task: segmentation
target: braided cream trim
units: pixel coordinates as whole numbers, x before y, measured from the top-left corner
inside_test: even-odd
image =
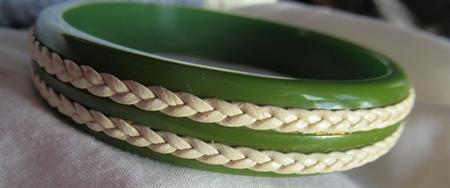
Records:
[[[157,86],[145,86],[137,82],[129,80],[123,81],[108,73],[99,73],[89,66],[79,65],[68,59],[63,60],[59,55],[51,51],[32,37],[32,58],[51,75],[55,75],[60,80],[81,89],[85,89],[94,95],[101,97],[108,97],[119,104],[133,105],[143,110],[150,111],[159,111],[167,115],[175,117],[187,117],[195,121],[207,123],[216,123],[228,127],[238,127],[245,126],[252,129],[261,130],[274,130],[280,132],[325,133],[337,133],[363,131],[386,127],[396,123],[405,118],[412,108],[415,96],[413,90],[406,99],[397,104],[381,108],[354,110],[320,110],[286,109],[273,106],[258,106],[254,104],[243,102],[229,102],[214,98],[202,99],[186,92],[173,92],[163,87]]]
[[[65,115],[71,117],[75,122],[86,125],[91,129],[95,131],[100,131],[112,137],[122,140],[124,140],[133,145],[141,147],[147,147],[153,151],[165,154],[169,153],[175,156],[186,159],[195,159],[201,162],[213,165],[222,165],[230,168],[239,169],[250,169],[255,171],[268,172],[272,172],[284,174],[304,174],[323,173],[347,170],[353,168],[358,167],[374,160],[386,153],[394,146],[402,131],[403,125],[395,132],[384,140],[360,149],[354,149],[343,152],[332,152],[327,154],[321,153],[308,154],[296,153],[283,153],[275,151],[259,151],[254,149],[243,147],[234,148],[223,144],[215,143],[208,143],[198,139],[190,137],[181,137],[170,132],[154,131],[148,127],[133,124],[127,121],[113,117],[108,117],[102,113],[94,110],[90,110],[75,102],[72,102],[61,94],[58,95],[54,90],[46,85],[37,75],[33,75],[32,79],[41,96],[46,99],[49,104]]]

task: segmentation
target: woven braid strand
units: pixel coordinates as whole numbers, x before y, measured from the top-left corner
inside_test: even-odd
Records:
[[[109,117],[98,111],[87,109],[76,102],[72,102],[63,95],[58,94],[35,74],[32,77],[33,82],[40,94],[51,106],[57,108],[58,111],[71,118],[77,123],[87,125],[90,129],[98,132],[102,132],[112,137],[126,141],[135,146],[148,148],[155,152],[165,154],[171,154],[178,157],[186,159],[195,159],[201,162],[213,165],[221,165],[235,169],[248,169],[261,172],[271,172],[283,174],[305,174],[324,173],[347,170],[353,168],[358,167],[374,160],[385,154],[394,146],[402,131],[403,126],[399,127],[397,131],[385,139],[374,144],[358,149],[354,149],[343,152],[319,153],[308,154],[296,153],[283,153],[275,151],[260,151],[245,147],[239,147],[235,148],[219,143],[208,143],[198,139],[190,137],[181,137],[175,134],[169,132],[155,131],[148,127],[133,124],[120,118]]]
[[[175,117],[187,117],[195,121],[206,123],[215,123],[228,127],[245,127],[258,130],[272,130],[280,132],[321,133],[345,133],[383,128],[396,123],[405,118],[413,107],[415,94],[412,90],[406,99],[396,104],[380,108],[352,110],[320,110],[286,109],[273,106],[261,106],[244,102],[229,102],[215,98],[202,99],[189,93],[181,92],[173,92],[163,87],[157,86],[145,86],[137,82],[130,80],[123,81],[108,73],[99,73],[89,66],[79,65],[68,59],[63,59],[56,53],[52,52],[32,37],[30,42],[33,60],[48,73],[55,76],[60,80],[77,88],[86,90],[96,96],[109,98],[118,103],[126,105],[133,105],[143,110],[150,111],[159,111],[167,115]]]

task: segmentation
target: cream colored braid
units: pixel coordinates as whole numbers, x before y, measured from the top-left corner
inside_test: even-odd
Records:
[[[148,127],[133,124],[125,120],[107,116],[100,112],[94,110],[90,110],[75,102],[72,102],[61,94],[57,94],[54,90],[46,85],[37,75],[33,75],[32,79],[41,96],[46,99],[49,104],[65,115],[71,117],[75,122],[86,125],[91,129],[95,131],[102,132],[112,137],[126,141],[131,144],[140,147],[146,147],[157,153],[169,154],[186,159],[194,159],[204,163],[215,165],[222,165],[226,167],[237,169],[247,169],[264,172],[271,172],[283,174],[304,174],[325,173],[345,170],[361,166],[378,158],[384,154],[393,147],[402,132],[403,126],[399,127],[397,131],[385,139],[374,144],[358,149],[354,149],[343,152],[319,153],[308,154],[296,153],[283,153],[275,151],[259,151],[251,148],[243,147],[232,147],[218,143],[210,143],[191,137],[181,137],[172,133],[159,131],[155,131]]]
[[[274,130],[280,132],[325,133],[337,133],[363,131],[387,127],[396,123],[405,118],[412,108],[415,96],[412,90],[409,96],[399,103],[381,108],[350,110],[320,110],[288,109],[272,106],[261,106],[244,102],[229,102],[219,99],[211,98],[203,99],[192,94],[183,92],[173,92],[161,86],[146,86],[131,80],[121,80],[109,73],[99,73],[91,67],[84,65],[79,65],[68,59],[63,59],[57,54],[51,51],[32,37],[32,58],[48,73],[55,76],[60,80],[77,88],[86,90],[96,96],[109,98],[118,103],[126,105],[133,105],[143,110],[150,111],[159,111],[172,117],[186,117],[198,122],[215,123],[228,127],[245,127],[258,130]]]

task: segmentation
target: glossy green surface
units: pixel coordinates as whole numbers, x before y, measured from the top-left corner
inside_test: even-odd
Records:
[[[392,125],[386,128],[349,134],[337,135],[316,135],[306,134],[280,133],[272,131],[261,131],[244,128],[230,128],[217,125],[196,122],[186,118],[171,117],[159,112],[150,112],[141,110],[133,106],[120,105],[107,98],[99,98],[62,82],[50,75],[33,63],[35,71],[46,83],[56,91],[73,100],[89,108],[94,109],[115,117],[119,117],[138,124],[148,126],[154,129],[166,131],[181,135],[193,137],[208,141],[212,141],[233,146],[244,146],[259,149],[276,150],[282,152],[299,152],[306,153],[321,152],[342,151],[350,149],[357,148],[380,141],[393,133],[398,128],[399,124]]]
[[[286,107],[337,109],[369,108],[383,106],[398,102],[407,96],[410,87],[403,72],[388,59],[374,52],[328,36],[306,30],[259,20],[189,8],[160,6],[151,4],[119,3],[93,3],[81,4],[73,3],[53,7],[43,12],[36,23],[36,34],[38,39],[51,49],[80,64],[90,65],[101,72],[111,73],[122,79],[132,79],[147,85],[160,85],[175,91],[183,91],[192,93],[201,97],[213,97],[233,101],[242,101]],[[253,66],[278,72],[293,78],[282,78],[251,74],[197,65],[156,56],[156,54],[164,53],[198,57],[236,64]]]

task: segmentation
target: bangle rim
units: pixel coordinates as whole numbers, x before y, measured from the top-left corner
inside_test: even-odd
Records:
[[[404,74],[396,64],[391,62],[392,73],[382,78],[352,81],[284,80],[269,78],[262,78],[215,70],[183,65],[180,71],[180,65],[169,61],[151,59],[148,55],[118,48],[112,48],[108,42],[97,40],[90,41],[93,37],[80,31],[66,23],[62,17],[64,12],[71,8],[92,3],[67,3],[46,10],[40,15],[36,25],[36,38],[50,48],[69,58],[82,60],[78,63],[91,65],[98,70],[111,73],[125,79],[132,79],[144,83],[153,83],[151,85],[162,85],[168,88],[180,91],[187,91],[202,96],[208,96],[221,98],[227,100],[245,101],[260,104],[273,105],[283,107],[299,107],[309,109],[345,109],[368,108],[383,106],[395,103],[405,98],[409,91],[409,84]],[[185,75],[206,74],[210,76],[215,83],[200,81],[200,78],[196,78],[192,81],[187,80],[165,79],[164,75],[153,76],[153,81],[135,74],[138,69],[127,71],[122,71],[125,65],[117,67],[111,65],[118,56],[125,57],[130,61],[141,62],[133,65],[144,65],[150,63],[142,63],[151,61],[152,65],[157,64],[169,69],[178,67],[178,73],[193,72]],[[249,87],[239,87],[234,84],[236,89],[243,92],[230,91],[229,89],[217,88],[217,82],[224,79],[229,80],[236,80],[239,85],[242,81],[256,88],[249,90]],[[93,49],[104,61],[97,59],[86,59],[79,50],[88,50],[91,57]],[[201,10],[207,14],[218,14],[226,16],[231,16],[227,14],[210,12]],[[267,94],[267,85],[273,86],[271,93]],[[297,89],[304,85],[309,89]],[[232,16],[247,19],[253,20],[253,18],[246,18],[238,16]],[[105,61],[112,60],[107,65]],[[310,98],[321,99],[315,101]],[[275,24],[265,21],[260,22]],[[201,11],[194,8],[193,11]],[[133,76],[128,72],[134,72]],[[106,42],[110,46],[105,46]]]

